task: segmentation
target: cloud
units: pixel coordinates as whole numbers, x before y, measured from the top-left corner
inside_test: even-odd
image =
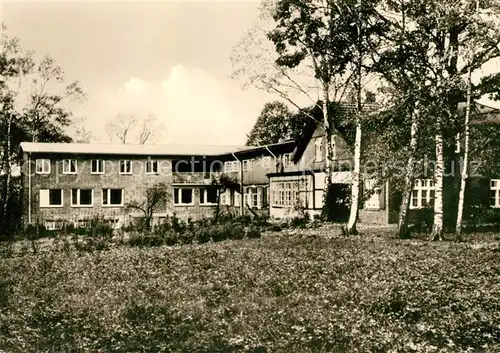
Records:
[[[119,91],[131,94],[137,94],[135,95],[146,94],[150,89],[150,84],[146,81],[134,77],[130,79],[124,84],[124,87]]]
[[[183,65],[177,65],[172,67],[165,78],[157,82],[149,82],[137,77],[133,77],[124,82],[120,88],[106,98],[106,109],[114,112],[107,115],[114,116],[120,112],[144,116],[151,114],[155,115],[165,128],[157,139],[156,143],[194,144],[217,145],[244,144],[246,134],[253,124],[257,116],[261,106],[257,104],[257,110],[248,108],[248,102],[243,97],[244,93],[235,88],[233,83],[227,80],[218,80],[210,73],[199,68],[194,68]]]

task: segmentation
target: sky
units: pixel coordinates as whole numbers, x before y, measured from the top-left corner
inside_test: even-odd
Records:
[[[109,137],[105,130],[105,123],[120,113],[144,117],[152,113],[163,124],[156,143],[227,145],[244,144],[248,133],[256,120],[265,102],[277,98],[255,89],[242,90],[242,82],[229,78],[233,70],[230,61],[231,52],[237,43],[256,22],[259,15],[259,2],[182,2],[129,2],[56,2],[2,3],[1,8],[2,20],[11,36],[19,37],[24,49],[33,49],[38,57],[49,53],[64,70],[67,82],[79,80],[88,96],[84,104],[72,103],[71,107],[75,117],[85,118],[86,126],[100,142],[109,143]]]
[[[246,143],[246,134],[250,131],[265,103],[279,97],[253,89],[242,90],[242,82],[228,78],[233,71],[230,59],[233,49],[247,31],[259,21],[259,1],[232,1],[223,2],[208,1],[146,2],[35,2],[7,2],[0,5],[1,18],[11,36],[19,37],[24,49],[33,49],[38,57],[49,53],[64,70],[67,82],[79,80],[88,96],[84,103],[72,103],[71,108],[76,118],[84,118],[86,128],[92,132],[97,142],[108,143],[110,139],[105,129],[106,123],[120,114],[132,114],[141,118],[153,113],[163,126],[157,132],[156,143],[204,145],[238,145]],[[500,72],[500,62],[488,64],[483,73]],[[482,100],[488,104],[499,107],[498,103]]]

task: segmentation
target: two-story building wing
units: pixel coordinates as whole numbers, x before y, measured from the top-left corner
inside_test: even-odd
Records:
[[[256,147],[238,146],[131,145],[78,144],[64,143],[22,143],[23,158],[22,175],[23,180],[24,220],[26,224],[38,222],[44,224],[49,228],[56,228],[65,222],[83,225],[95,216],[103,216],[118,227],[140,217],[141,213],[126,207],[132,200],[140,203],[147,202],[148,189],[159,183],[167,185],[169,196],[165,203],[157,206],[153,216],[156,222],[173,215],[186,220],[197,220],[213,216],[219,198],[224,210],[237,214],[248,211],[263,214],[268,214],[268,182],[266,174],[274,170],[285,154],[292,152],[295,142],[289,141],[272,145]],[[230,175],[240,186],[239,190],[227,191],[220,195],[214,181],[223,173]]]

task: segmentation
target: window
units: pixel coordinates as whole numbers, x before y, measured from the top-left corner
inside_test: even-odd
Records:
[[[74,159],[64,159],[63,162],[63,174],[76,174],[77,170],[77,161]]]
[[[44,223],[45,228],[48,230],[56,230],[60,228],[59,226],[59,222],[58,222],[55,220],[46,220]]]
[[[71,200],[71,205],[74,206],[83,206],[81,207],[89,206],[93,206],[93,190],[91,189],[72,189]]]
[[[157,174],[159,173],[158,168],[158,161],[156,160],[152,160],[148,159],[146,162],[146,174]]]
[[[37,175],[38,174],[50,174],[50,159],[36,159],[36,163],[35,167]]]
[[[123,206],[123,189],[102,189],[102,205],[105,206]]]
[[[257,209],[262,207],[261,206],[262,188],[252,187],[247,187],[246,190],[245,199],[245,203],[251,208]]]
[[[414,187],[411,197],[410,208],[414,209],[427,207],[431,207],[434,205],[435,191],[435,187],[433,179],[416,179]]]
[[[91,160],[91,174],[103,174],[105,170],[105,161],[103,160]]]
[[[314,140],[315,145],[315,162],[319,162],[323,161],[323,146],[322,139],[323,138],[319,137]]]
[[[224,168],[225,172],[238,172],[239,170],[239,165],[238,161],[227,161],[226,163],[225,161]]]
[[[229,202],[229,191],[225,191],[224,193],[221,193],[220,198],[220,204],[223,205],[229,205],[228,200]]]
[[[124,160],[120,161],[120,174],[132,174],[132,165],[131,160]]]
[[[200,189],[200,204],[203,205],[212,205],[217,203],[218,190],[215,188],[209,188],[205,189]]]
[[[185,188],[174,188],[174,205],[193,205],[193,189]]]
[[[381,190],[380,188],[376,186],[376,180],[365,180],[364,186],[365,186],[366,193],[370,196],[365,200],[364,207],[368,209],[380,209],[380,198]]]
[[[239,207],[241,204],[241,194],[238,192],[234,192],[234,206],[235,206]]]
[[[253,166],[252,162],[255,160],[244,160],[243,163],[243,170],[244,172],[251,171]]]
[[[261,161],[262,164],[261,167],[266,170],[271,168],[271,157],[269,156],[264,156]]]
[[[294,207],[298,204],[302,202],[305,207],[305,191],[307,191],[305,182],[301,184],[306,188],[303,191],[302,194],[299,185],[299,181],[293,180],[295,181],[290,181],[275,183],[271,183],[270,196],[270,201],[272,206],[285,207],[289,208]],[[262,190],[263,198],[267,199],[267,190]]]
[[[495,179],[490,181],[490,203],[491,207],[498,208],[500,208],[500,179]]]
[[[284,154],[282,158],[283,158],[283,165],[286,167],[290,166],[291,164],[292,166],[291,153],[287,153],[285,154]]]
[[[62,207],[63,205],[63,190],[61,189],[41,189],[40,192],[40,207]]]

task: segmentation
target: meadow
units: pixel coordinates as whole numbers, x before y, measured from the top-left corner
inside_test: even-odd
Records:
[[[500,352],[500,237],[495,234],[472,236],[465,243],[400,240],[377,233],[346,238],[324,227],[297,231],[267,232],[259,239],[240,239],[189,245],[136,247],[117,245],[101,251],[79,251],[70,247],[48,246],[42,251],[3,249],[0,265],[0,352],[74,352],[81,351],[118,352],[452,352]]]

